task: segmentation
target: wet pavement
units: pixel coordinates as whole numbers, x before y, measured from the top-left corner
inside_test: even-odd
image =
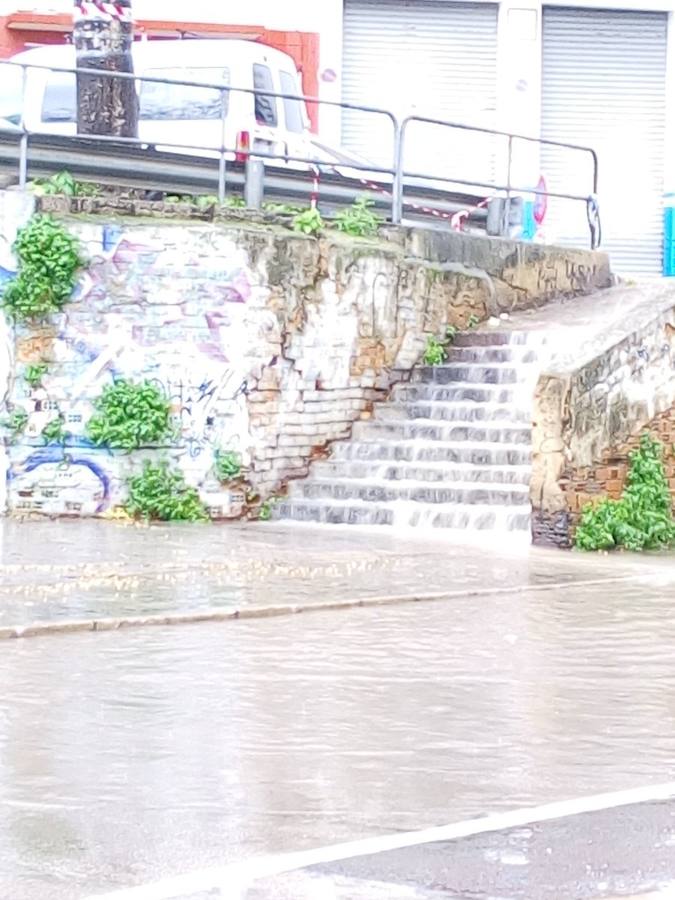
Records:
[[[642,578],[653,584],[670,583],[675,569],[675,557],[598,556],[547,551],[500,539],[498,548],[490,545],[457,546],[438,536],[415,532],[405,538],[376,530],[266,526],[139,526],[97,521],[26,522],[0,521],[0,629],[36,623],[82,622],[130,617],[157,617],[210,612],[233,612],[288,604],[303,608],[358,599],[445,597],[468,593],[534,588],[548,585]]]
[[[108,523],[2,523],[0,527],[0,623],[10,625],[222,608],[259,608],[286,603],[309,609],[347,598],[430,598],[435,600],[259,619],[93,633],[63,634],[0,642],[0,899],[69,900],[214,865],[452,822],[498,810],[675,779],[674,557],[598,557],[533,551],[514,545],[491,549],[344,529],[308,529],[277,526],[233,528],[137,528]],[[363,887],[364,873],[311,873],[311,878],[349,879]]]
[[[294,851],[370,836],[440,825],[497,810],[675,779],[675,566],[672,558],[596,557],[459,546],[330,529],[218,528],[136,529],[105,523],[4,523],[1,548],[3,622],[37,613],[43,618],[202,607],[231,602],[272,605],[292,597],[309,605],[347,594],[447,595],[435,602],[321,611],[311,615],[96,633],[53,635],[0,643],[0,897],[15,900],[67,900],[263,854]]]
[[[490,834],[477,835],[454,841],[432,843],[320,865],[262,880],[248,891],[245,900],[374,900],[394,897],[398,900],[475,900],[479,898],[500,898],[504,900],[593,900],[644,895],[648,892],[664,899],[675,897],[675,802],[670,800],[590,813]]]

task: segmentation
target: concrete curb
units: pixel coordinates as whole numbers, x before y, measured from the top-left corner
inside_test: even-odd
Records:
[[[412,595],[390,595],[295,605],[291,604],[254,607],[211,609],[200,611],[187,611],[182,613],[56,621],[52,622],[36,622],[23,626],[10,626],[0,627],[0,641],[55,635],[88,632],[107,632],[141,627],[215,623],[237,620],[250,620],[294,615],[306,613],[440,601],[464,598],[497,596],[518,593],[530,593],[552,590],[562,590],[622,583],[629,581],[638,583],[649,580],[647,576],[626,575],[613,578],[603,578],[539,585],[520,585],[504,588],[473,589]]]

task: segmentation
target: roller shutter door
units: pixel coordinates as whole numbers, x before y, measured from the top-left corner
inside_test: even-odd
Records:
[[[343,99],[348,102],[388,109],[400,118],[411,113],[494,128],[496,115],[497,33],[497,5],[455,3],[439,0],[346,0],[344,22]],[[487,180],[493,176],[494,142],[492,138],[469,135],[432,126],[413,125],[409,133],[405,163],[408,170],[459,178]],[[343,144],[366,159],[389,166],[392,159],[391,127],[383,119],[356,112],[346,112],[343,116]]]
[[[593,146],[599,157],[599,195],[603,227],[603,249],[609,252],[615,271],[639,274],[659,274],[662,270],[662,210],[665,120],[666,41],[667,23],[666,14],[548,7],[543,12],[542,138]],[[590,164],[584,156],[568,151],[547,149],[542,152],[541,167],[551,190],[585,193],[590,190]],[[588,246],[588,232],[583,209],[566,201],[552,201],[543,231],[548,241]]]

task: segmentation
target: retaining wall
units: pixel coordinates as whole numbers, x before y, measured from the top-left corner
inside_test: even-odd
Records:
[[[458,235],[389,229],[380,240],[350,239],[330,231],[318,239],[295,234],[275,220],[232,218],[202,221],[180,206],[139,202],[45,198],[42,205],[79,238],[88,261],[75,294],[63,313],[40,325],[0,326],[0,416],[22,409],[28,414],[28,428],[15,440],[6,437],[0,460],[0,503],[10,512],[58,515],[114,515],[126,498],[126,481],[147,458],[171,460],[197,488],[214,517],[234,517],[283,489],[286,480],[304,475],[312,458],[325,452],[331,441],[349,436],[351,425],[418,362],[430,334],[441,335],[447,324],[465,328],[472,316],[479,320],[513,309],[538,305],[554,296],[589,292],[610,282],[607,257]],[[175,442],[130,454],[93,447],[84,434],[95,397],[115,377],[155,381],[170,399],[178,430]],[[17,227],[31,215],[31,199],[10,191],[0,195],[0,277],[11,278],[14,266],[9,248]],[[245,465],[245,479],[229,485],[218,484],[212,468],[217,450],[236,450]],[[21,376],[26,365],[43,361],[49,366],[41,388],[31,390]],[[44,443],[43,427],[62,415],[68,435],[65,445]]]

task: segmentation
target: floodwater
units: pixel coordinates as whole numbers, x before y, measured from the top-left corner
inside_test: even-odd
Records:
[[[587,585],[570,579],[536,588],[388,607],[316,612],[301,616],[95,634],[75,634],[0,643],[0,897],[15,900],[74,900],[91,892],[127,886],[259,854],[303,849],[367,836],[443,824],[495,810],[675,779],[675,575],[671,561],[625,575],[625,579]],[[446,582],[461,566],[462,550],[436,557],[447,561]]]

